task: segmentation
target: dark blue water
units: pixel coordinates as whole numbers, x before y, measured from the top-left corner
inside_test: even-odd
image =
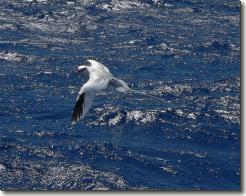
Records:
[[[1,0],[0,5],[0,162],[0,190],[240,190],[240,2],[235,0],[226,1],[220,0],[207,1],[191,0],[121,0],[85,0],[58,0]],[[85,63],[85,59],[94,59],[106,65],[114,75],[126,81],[132,88],[144,91],[165,100],[161,102],[137,95],[116,92],[113,88],[109,88],[97,97],[92,108],[86,117],[75,126],[71,126],[71,113],[80,87],[86,81],[75,73],[77,65]]]

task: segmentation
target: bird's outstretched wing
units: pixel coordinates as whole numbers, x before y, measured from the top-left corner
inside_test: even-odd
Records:
[[[108,68],[102,64],[96,61],[92,60],[87,60],[89,63],[90,61],[90,63],[93,68],[99,72],[111,75],[111,74]]]
[[[107,77],[90,77],[90,78],[81,88],[74,107],[72,115],[72,123],[74,124],[80,120],[80,119],[84,118],[86,114],[89,110],[92,105],[93,101],[96,96],[96,94],[107,87],[109,80],[109,78]],[[94,74],[98,74],[96,73],[94,72]]]
[[[73,110],[72,117],[72,123],[74,124],[84,117],[89,110],[96,95],[96,92],[87,88],[85,88],[85,84],[81,89],[77,98],[77,100]]]

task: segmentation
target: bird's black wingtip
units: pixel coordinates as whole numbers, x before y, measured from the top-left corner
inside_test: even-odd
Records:
[[[83,114],[84,107],[83,107],[85,95],[85,92],[80,95],[79,96],[74,107],[72,114],[72,124],[76,124],[80,119]]]

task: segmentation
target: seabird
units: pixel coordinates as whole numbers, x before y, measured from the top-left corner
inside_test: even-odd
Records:
[[[87,65],[82,65],[78,66],[78,70],[76,70],[80,73],[82,72],[89,76],[89,80],[82,86],[80,90],[73,110],[72,117],[72,123],[74,124],[85,117],[90,108],[97,93],[103,90],[110,84],[114,86],[116,86],[116,90],[121,92],[125,92],[131,90],[127,84],[127,83],[122,80],[118,79],[112,75],[107,67],[100,63],[94,60],[86,60],[91,64]]]
[[[131,89],[126,82],[113,76],[110,72],[108,68],[102,64],[94,60],[86,60],[90,63],[87,65],[82,65],[78,66],[78,73],[85,73],[85,75],[89,76],[89,78],[87,82],[82,86],[77,97],[76,103],[73,110],[72,115],[72,124],[78,123],[77,122],[81,119],[83,119],[89,110],[97,93],[103,90],[109,85],[115,86],[117,91],[122,92],[130,92],[137,93],[143,95],[148,96],[158,101],[165,101],[163,100],[155,97],[151,95],[146,94],[146,93]]]

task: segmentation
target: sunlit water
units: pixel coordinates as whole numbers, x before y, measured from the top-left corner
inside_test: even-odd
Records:
[[[0,190],[169,190],[240,190],[240,184],[240,6],[239,1],[228,1],[216,0],[212,1],[140,0],[129,1],[105,0],[97,1],[61,0],[1,0],[0,6],[0,128]],[[139,95],[119,93],[112,88],[100,93],[88,115],[75,126],[71,126],[71,113],[80,87],[86,81],[76,73],[77,65],[84,63],[86,59],[94,59],[106,64],[113,74],[129,83],[131,88],[144,91],[165,100],[160,102]]]

